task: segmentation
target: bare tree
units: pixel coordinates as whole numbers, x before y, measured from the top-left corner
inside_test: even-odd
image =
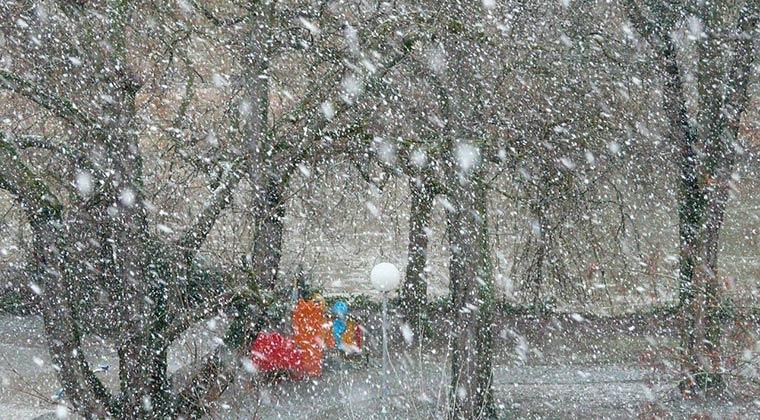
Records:
[[[236,378],[240,359],[248,357],[247,350],[276,282],[281,252],[285,193],[291,173],[302,163],[316,162],[327,153],[350,151],[356,128],[372,109],[361,105],[357,94],[335,105],[328,117],[320,105],[341,93],[341,78],[357,71],[344,63],[352,48],[336,48],[333,29],[321,37],[307,18],[329,25],[342,25],[346,18],[367,17],[355,14],[267,2],[246,5],[185,3],[171,7],[154,3],[111,1],[100,4],[59,2],[29,10],[22,2],[7,2],[0,6],[2,34],[13,59],[11,66],[0,69],[0,86],[12,101],[34,105],[48,117],[37,126],[3,127],[0,186],[14,196],[33,229],[34,287],[40,291],[47,340],[66,398],[83,416],[140,418],[203,414]],[[185,83],[165,137],[183,163],[199,171],[211,194],[185,230],[169,238],[155,230],[149,181],[144,172],[145,120],[167,120],[144,103],[167,93],[166,79],[183,73]],[[244,267],[210,267],[198,256],[243,178],[251,185],[255,228]],[[207,355],[183,382],[167,373],[167,348],[191,325],[222,310],[232,319],[223,344]],[[194,86],[211,57],[190,49],[188,40],[212,42],[217,36],[235,48],[216,63],[234,75],[232,84],[215,75],[230,97],[200,97]],[[93,375],[80,342],[93,331],[115,341],[119,358],[119,393],[112,393]],[[305,46],[310,52],[305,59],[323,85],[316,89],[305,89],[290,103],[274,106],[272,81],[287,78],[288,52]],[[387,45],[384,31],[367,37],[387,54],[365,58],[369,71],[358,75],[371,90],[406,53],[403,43]],[[35,160],[25,159],[21,150],[44,148],[63,163],[64,176],[45,175]],[[194,140],[193,132],[215,130],[219,135],[209,152]],[[193,121],[206,104],[229,111]],[[30,135],[46,123],[55,128],[55,136]],[[226,150],[212,149],[215,142],[225,144]],[[46,40],[42,47],[34,47],[41,38]],[[372,19],[361,20],[372,28]],[[368,8],[370,17],[379,15]]]
[[[627,0],[625,4],[631,22],[653,49],[657,65],[661,71],[664,85],[663,104],[668,120],[669,138],[677,149],[680,169],[678,214],[680,251],[679,282],[679,305],[683,319],[684,380],[681,384],[683,390],[688,392],[724,387],[722,378],[720,309],[724,298],[718,268],[719,235],[723,222],[736,155],[737,135],[747,103],[752,64],[759,54],[753,36],[757,31],[760,10],[755,2],[749,1],[736,3],[678,2],[662,3]],[[673,38],[673,33],[687,18],[690,23],[690,36],[695,39],[697,63],[692,69],[679,58],[679,44]],[[693,108],[687,103],[688,93],[685,72],[687,68],[695,74],[698,102]],[[732,22],[734,26],[726,26],[725,22]]]

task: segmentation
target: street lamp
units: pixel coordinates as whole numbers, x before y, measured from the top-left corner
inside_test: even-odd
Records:
[[[400,280],[400,273],[396,266],[390,263],[384,262],[376,265],[373,268],[370,274],[372,286],[377,290],[383,292],[390,292],[394,290],[398,287]]]
[[[388,294],[398,288],[400,281],[400,272],[396,266],[387,262],[383,262],[374,266],[371,272],[370,277],[371,283],[374,289],[382,293],[382,328],[383,350],[383,366],[382,364],[384,385],[382,395],[385,397],[388,388],[387,373],[389,354],[387,340],[387,306]]]

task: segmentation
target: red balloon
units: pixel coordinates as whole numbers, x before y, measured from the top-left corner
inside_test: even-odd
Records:
[[[293,340],[276,332],[262,332],[258,334],[251,347],[251,355],[254,365],[262,372],[291,371],[299,372],[301,365],[301,355],[299,350]]]

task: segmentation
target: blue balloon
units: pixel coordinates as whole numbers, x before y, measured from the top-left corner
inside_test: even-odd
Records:
[[[345,301],[341,300],[337,300],[334,304],[332,308],[332,311],[335,315],[340,317],[345,316],[348,312],[348,305]]]
[[[345,332],[347,328],[345,320],[341,319],[336,319],[333,323],[333,335],[336,347],[339,349],[343,349],[342,336],[344,332]]]

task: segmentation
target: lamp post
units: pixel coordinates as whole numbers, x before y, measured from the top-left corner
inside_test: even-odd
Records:
[[[400,273],[397,267],[391,263],[383,262],[374,266],[370,275],[371,283],[374,289],[382,293],[382,334],[383,360],[382,365],[384,386],[382,393],[384,398],[386,396],[388,384],[387,377],[388,362],[389,356],[387,340],[387,306],[388,294],[398,288],[400,281]]]

